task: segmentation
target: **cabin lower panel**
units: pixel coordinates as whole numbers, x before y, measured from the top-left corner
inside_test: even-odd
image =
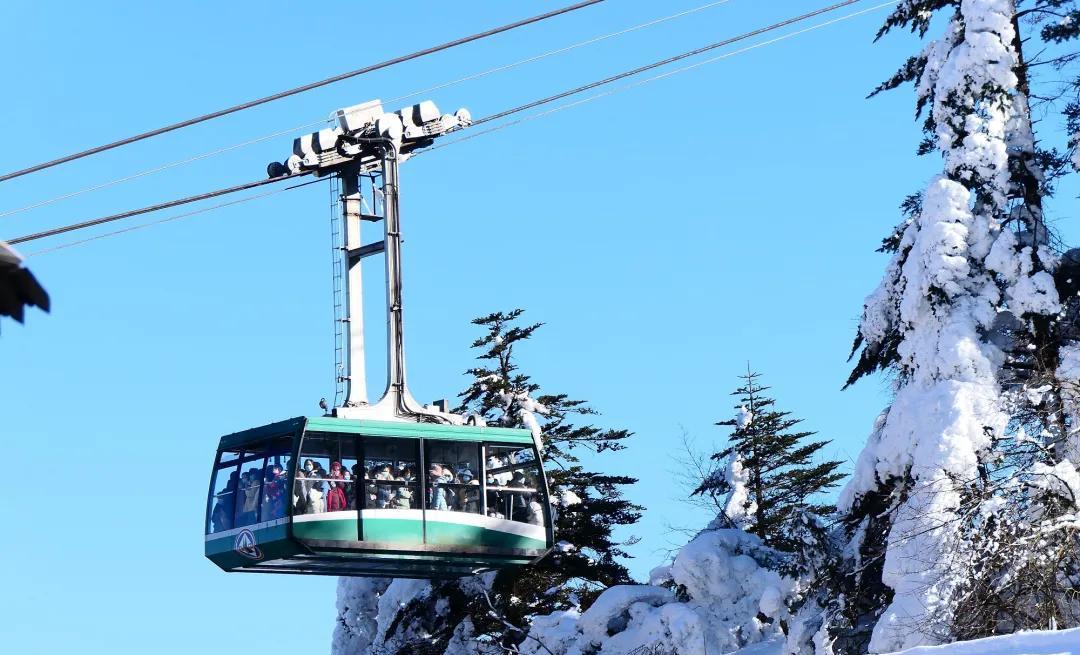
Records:
[[[365,510],[359,518],[356,511],[297,516],[206,536],[206,556],[225,571],[293,573],[344,576],[376,576],[430,579],[459,577],[495,569],[529,564],[547,553],[542,527],[456,512],[405,510]]]

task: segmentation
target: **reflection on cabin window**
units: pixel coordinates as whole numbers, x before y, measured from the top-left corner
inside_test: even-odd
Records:
[[[481,502],[482,492],[479,476],[480,447],[474,442],[438,441],[426,441],[425,460],[428,464],[426,498],[428,510],[453,511],[478,514],[482,512]]]
[[[395,509],[404,510],[421,508],[418,487],[417,457],[419,444],[416,440],[368,437],[363,440],[364,464],[362,474],[364,478],[364,509]]]
[[[538,484],[538,463],[534,457],[532,449],[519,446],[509,446],[487,445],[485,449],[486,477],[485,481],[487,516],[536,525],[544,525],[542,491]]]

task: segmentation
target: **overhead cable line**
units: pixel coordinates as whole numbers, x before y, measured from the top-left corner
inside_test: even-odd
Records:
[[[324,124],[327,120],[320,120],[273,133],[180,160],[164,164],[119,178],[81,189],[11,210],[0,212],[0,218],[46,206],[54,203],[130,181],[166,170],[221,154],[273,138],[285,135],[307,128]]]
[[[719,0],[656,19],[565,46],[510,63],[499,66],[390,99],[390,103],[438,90],[507,70],[579,48],[640,30],[731,2],[733,0]]]
[[[863,0],[844,0],[844,1],[760,28],[658,61],[634,68],[600,80],[565,91],[494,114],[473,121],[473,126],[479,125],[546,104],[658,68],[723,47],[827,13],[858,3]]]
[[[495,35],[597,4],[605,0],[585,0],[561,8],[410,53],[361,68],[233,106],[142,133],[8,173],[0,175],[0,182],[12,179],[116,148],[224,116],[372,72]]]
[[[391,103],[439,90],[508,70],[582,47],[630,33],[725,4],[733,0],[718,0],[703,5],[578,42],[510,63],[491,68],[459,78],[392,98],[385,102]],[[0,218],[35,209],[87,193],[96,191],[183,165],[204,159],[304,129],[324,124],[327,120],[320,120],[251,139],[246,141],[147,169],[122,177],[17,208],[0,212]]]
[[[414,153],[413,157],[447,147],[491,133],[534,120],[602,98],[635,88],[753,50],[779,42],[887,7],[896,5],[900,0],[890,0],[883,3],[798,30],[710,58],[625,85],[599,93],[543,111],[500,124],[477,132],[472,132],[455,140],[439,143]],[[534,102],[520,107],[497,114],[503,117],[537,106]],[[473,122],[473,126],[481,122],[487,122],[491,117],[486,117]],[[558,95],[566,97],[563,93]]]
[[[173,200],[141,208],[47,230],[7,240],[11,245],[40,239],[140,215],[233,193],[284,181],[290,179],[307,175],[307,172],[295,175],[290,175],[264,179],[183,198]]]
[[[891,0],[877,5],[823,22],[676,69],[547,110],[477,132],[443,144],[438,144],[412,154],[415,156],[545,116],[604,97],[684,72],[752,50],[782,41],[896,4],[900,0]],[[269,179],[139,209],[9,240],[13,244],[25,242],[159,210],[174,206],[284,180],[297,175]],[[596,82],[537,101],[529,103],[474,121],[475,125],[493,120],[497,117],[504,117],[599,86]],[[763,28],[746,34],[760,34],[861,1],[851,0]],[[745,34],[726,40],[730,43],[748,38]],[[620,74],[607,80],[624,79],[624,75]],[[646,70],[656,66],[641,67]],[[679,55],[675,60],[685,58]]]
[[[86,238],[26,253],[26,257],[30,257],[65,249],[93,241],[147,228],[189,217],[230,206],[241,204],[264,198],[298,188],[324,181],[327,178],[317,178],[301,183],[284,187],[242,198],[201,208],[148,223],[136,225],[109,232],[99,234]]]

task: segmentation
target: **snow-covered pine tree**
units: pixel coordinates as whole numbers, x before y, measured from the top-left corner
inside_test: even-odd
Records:
[[[575,425],[571,418],[595,416],[596,412],[583,401],[570,399],[566,394],[542,394],[539,386],[519,370],[513,354],[514,347],[530,337],[541,324],[520,327],[515,324],[523,312],[519,308],[507,313],[497,313],[473,320],[488,333],[474,342],[473,347],[486,350],[477,358],[488,364],[468,370],[475,380],[462,395],[461,412],[471,411],[489,424],[530,428],[542,439],[544,467],[548,472],[552,498],[558,514],[554,528],[559,546],[554,553],[534,567],[522,570],[501,572],[493,583],[493,599],[504,605],[504,616],[517,625],[525,625],[528,616],[571,607],[587,607],[603,588],[631,581],[622,560],[629,557],[613,533],[615,527],[632,525],[640,519],[640,507],[625,499],[623,488],[638,481],[634,477],[593,472],[585,469],[576,453],[585,450],[595,453],[614,452],[626,448],[624,441],[633,434],[624,429],[604,429],[591,424]]]
[[[737,528],[756,535],[774,554],[771,563],[767,557],[758,562],[759,566],[772,569],[787,582],[784,601],[788,613],[777,628],[788,637],[788,653],[809,653],[813,636],[820,627],[824,594],[828,593],[837,558],[824,518],[835,509],[821,500],[820,494],[835,486],[844,476],[838,472],[839,461],[814,461],[828,442],[809,440],[816,433],[796,429],[802,420],[776,409],[774,399],[765,394],[770,388],[759,384],[760,375],[748,368],[741,385],[731,394],[737,398],[736,417],[716,424],[732,428],[728,446],[713,455],[713,461],[720,465],[700,483],[694,493],[724,497],[724,506],[711,528]]]
[[[923,192],[904,201],[906,219],[883,244],[893,256],[881,285],[867,299],[853,352],[862,351],[848,384],[871,371],[886,369],[895,374],[894,401],[879,418],[839,503],[850,544],[819,643],[839,653],[880,652],[1025,627],[1041,613],[1007,612],[1033,603],[1054,606],[1062,585],[1027,589],[1027,581],[1047,580],[1069,566],[1068,557],[1027,567],[1032,555],[1046,543],[1039,534],[1062,509],[1061,490],[1052,491],[1039,456],[1059,451],[1060,415],[1042,381],[1055,376],[1060,341],[1059,298],[1052,275],[1057,263],[1043,219],[1043,200],[1051,190],[1047,173],[1061,158],[1037,147],[1030,118],[1028,65],[1022,58],[1019,15],[1012,0],[904,0],[887,21],[878,36],[901,26],[925,36],[936,13],[948,15],[944,32],[878,90],[914,82],[926,136],[919,153],[941,152],[945,169]],[[1034,420],[1040,423],[1034,447],[1020,428]]]
[[[814,462],[815,457],[829,441],[807,441],[815,432],[792,430],[803,421],[775,408],[775,400],[764,393],[770,389],[759,384],[760,374],[747,370],[740,378],[744,382],[732,393],[738,400],[736,417],[716,424],[732,428],[728,447],[711,456],[720,465],[694,490],[695,494],[726,494],[725,508],[719,517],[731,527],[738,527],[757,535],[767,546],[787,553],[798,547],[793,534],[797,522],[805,520],[803,512],[827,516],[834,508],[820,501],[818,494],[835,486],[844,476],[836,471],[842,462],[834,461]]]
[[[599,453],[622,450],[630,431],[575,424],[573,419],[597,414],[586,403],[563,394],[542,394],[539,386],[518,368],[514,349],[530,338],[540,324],[519,325],[522,309],[488,315],[472,321],[486,331],[473,345],[482,364],[466,372],[472,379],[456,412],[472,414],[481,424],[529,428],[542,439],[544,464],[557,513],[555,531],[558,545],[554,552],[535,566],[441,582],[395,580],[389,583],[342,579],[338,592],[339,618],[334,643],[333,655],[490,655],[513,652],[526,637],[531,617],[561,610],[586,609],[605,588],[631,582],[622,560],[629,556],[613,533],[616,526],[630,526],[639,520],[641,508],[625,499],[622,488],[637,481],[632,477],[591,472],[580,463],[577,453],[583,450]]]

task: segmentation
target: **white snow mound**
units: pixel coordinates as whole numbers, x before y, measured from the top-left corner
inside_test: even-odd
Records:
[[[900,651],[905,655],[1080,655],[1080,628],[1055,631],[1032,631],[935,646],[922,646]]]

